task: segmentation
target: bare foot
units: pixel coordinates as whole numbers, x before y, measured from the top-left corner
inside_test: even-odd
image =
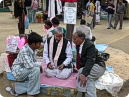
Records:
[[[11,83],[12,91],[15,95],[15,90],[14,83]]]

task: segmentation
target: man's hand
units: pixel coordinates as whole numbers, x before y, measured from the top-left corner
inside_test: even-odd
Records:
[[[52,70],[53,69],[55,68],[51,65],[51,64],[50,62],[47,66],[48,68]]]
[[[85,75],[81,74],[78,79],[78,83],[79,81],[80,83],[81,88],[83,85],[83,87],[86,86],[86,79]]]
[[[64,64],[63,64],[57,67],[59,68],[57,69],[62,70],[64,68]]]

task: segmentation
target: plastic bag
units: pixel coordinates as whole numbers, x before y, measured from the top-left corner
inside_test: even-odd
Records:
[[[28,29],[29,25],[29,21],[28,17],[25,16],[25,29]]]
[[[20,49],[24,46],[26,41],[24,37],[22,38],[21,38],[18,44],[18,48]]]
[[[98,14],[96,14],[96,22],[100,22],[100,15]]]

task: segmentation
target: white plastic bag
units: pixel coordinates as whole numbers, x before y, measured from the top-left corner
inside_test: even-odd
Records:
[[[96,14],[96,22],[100,22],[100,15],[98,14]]]
[[[113,72],[110,72],[106,70],[103,76],[96,81],[95,84],[96,88],[101,90],[106,89],[108,93],[109,92],[113,97],[118,97],[118,94],[117,94],[120,90],[123,85],[123,79],[122,79],[117,75]]]

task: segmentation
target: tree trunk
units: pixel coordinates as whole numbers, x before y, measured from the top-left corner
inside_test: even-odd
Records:
[[[67,33],[66,31],[66,37],[70,42],[71,44],[72,42],[72,36],[74,29],[74,24],[68,24],[66,25],[66,29]]]

